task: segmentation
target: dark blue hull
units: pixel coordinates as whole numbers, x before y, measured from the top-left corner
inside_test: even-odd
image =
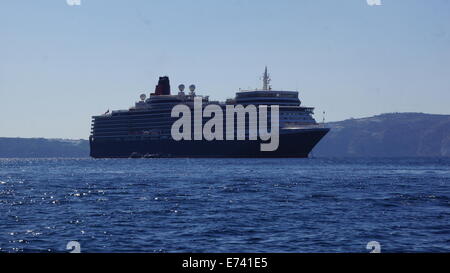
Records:
[[[275,151],[267,152],[261,151],[261,141],[257,140],[253,141],[248,140],[240,141],[208,141],[204,140],[200,141],[175,141],[171,139],[147,140],[135,140],[91,139],[90,144],[90,156],[96,158],[118,158],[141,157],[183,157],[187,158],[196,157],[222,157],[281,157],[285,158],[289,157],[302,158],[307,157],[316,144],[328,133],[329,128],[316,128],[318,129],[298,130],[290,130],[280,133],[279,148]]]

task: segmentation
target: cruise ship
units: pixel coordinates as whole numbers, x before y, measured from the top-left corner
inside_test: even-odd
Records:
[[[90,156],[94,158],[142,158],[165,157],[203,157],[207,158],[218,157],[243,157],[256,158],[260,157],[297,158],[303,158],[308,157],[313,148],[330,131],[323,124],[317,123],[313,116],[314,108],[302,106],[298,91],[273,90],[270,84],[271,80],[266,68],[262,78],[263,84],[261,89],[249,90],[239,90],[233,99],[229,99],[224,102],[210,100],[208,96],[202,96],[196,95],[196,85],[189,85],[189,92],[185,93],[185,85],[179,84],[179,93],[172,95],[168,76],[160,77],[154,92],[147,98],[146,94],[140,95],[140,100],[132,107],[127,110],[108,111],[101,115],[93,116],[90,137]],[[243,126],[245,134],[230,141],[225,135],[221,138],[213,139],[198,138],[194,136],[195,132],[192,132],[192,138],[177,140],[173,138],[172,126],[179,119],[171,113],[176,105],[185,105],[194,111],[196,101],[202,110],[211,105],[216,105],[225,111],[231,106],[241,105],[245,107],[252,105],[261,113],[261,107],[266,107],[268,116],[268,127],[272,131],[272,113],[276,107],[278,115],[278,142],[275,150],[262,150],[260,146],[269,140],[251,138],[251,120],[249,116],[245,116],[245,122],[236,122],[234,127]],[[202,126],[209,120],[205,117],[201,117]],[[192,128],[196,127],[193,119]]]

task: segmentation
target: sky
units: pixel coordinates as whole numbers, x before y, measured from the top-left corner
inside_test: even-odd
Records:
[[[180,83],[197,85],[197,94],[208,95],[215,100],[230,98],[240,89],[260,88],[262,84],[260,79],[266,65],[272,78],[272,89],[298,90],[303,105],[316,107],[315,119],[322,121],[324,110],[326,122],[370,116],[388,112],[420,112],[450,115],[450,1],[444,0],[184,0],[0,0],[0,137],[35,137],[85,139],[89,137],[91,116],[101,114],[108,110],[127,109],[138,100],[140,94],[153,92],[159,76],[169,75],[173,94]]]

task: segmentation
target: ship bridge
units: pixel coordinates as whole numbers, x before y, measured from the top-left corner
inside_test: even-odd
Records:
[[[299,93],[296,91],[281,91],[272,90],[272,87],[270,85],[271,79],[266,66],[262,79],[263,83],[262,89],[250,90],[244,90],[236,93],[235,102],[238,104],[272,105],[289,106],[300,106],[301,102],[298,97]]]
[[[301,102],[299,98],[299,91],[293,91],[273,90],[270,84],[271,80],[266,67],[262,78],[263,82],[262,89],[248,90],[242,90],[236,93],[235,99],[229,100],[228,104],[253,105],[278,105],[280,110],[280,124],[281,128],[299,128],[305,126],[309,126],[317,124],[312,116],[314,113],[314,108],[301,106]]]
[[[301,102],[298,97],[298,91],[284,91],[262,90],[254,90],[252,91],[245,91],[237,92],[235,100],[237,104],[241,104],[245,105],[248,104],[263,105],[267,105],[300,106]]]

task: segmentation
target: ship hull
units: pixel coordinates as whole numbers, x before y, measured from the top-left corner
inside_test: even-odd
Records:
[[[261,151],[261,141],[257,140],[251,141],[252,140],[216,141],[218,140],[208,141],[204,140],[198,141],[175,141],[171,139],[139,140],[132,140],[102,139],[94,138],[90,140],[90,157],[97,158],[164,157],[199,158],[303,158],[307,157],[316,144],[328,133],[329,128],[316,128],[314,129],[288,130],[280,132],[278,149],[274,151]]]

